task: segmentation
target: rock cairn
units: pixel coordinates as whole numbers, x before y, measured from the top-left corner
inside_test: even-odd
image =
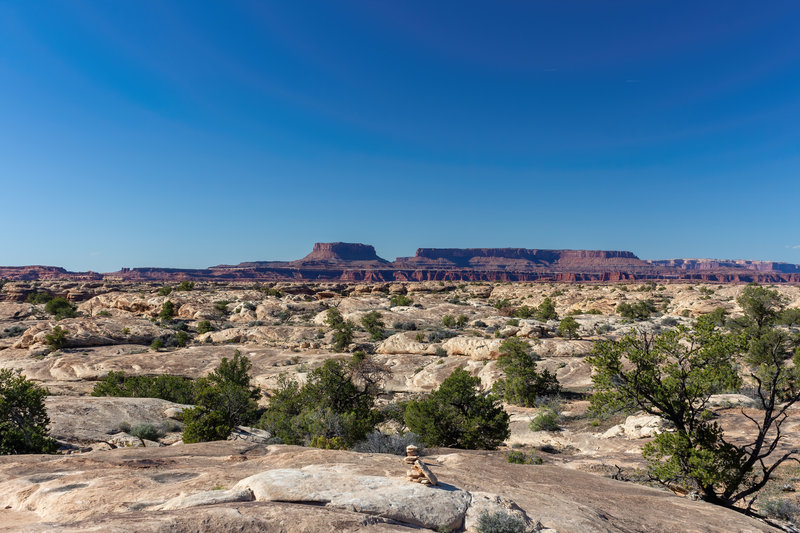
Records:
[[[420,460],[418,447],[410,444],[406,449],[406,457],[403,459],[405,464],[410,465],[410,469],[407,473],[409,481],[426,485],[433,486],[437,485],[438,481],[436,477],[430,469]]]

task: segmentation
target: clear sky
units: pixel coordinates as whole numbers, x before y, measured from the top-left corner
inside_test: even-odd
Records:
[[[800,1],[673,1],[350,1],[0,0],[0,265],[45,264],[100,271],[139,266],[199,267],[250,260],[295,259],[305,255],[315,241],[370,242],[384,258],[412,255],[417,247],[496,247],[625,249],[645,258],[700,257],[764,259],[800,263]]]

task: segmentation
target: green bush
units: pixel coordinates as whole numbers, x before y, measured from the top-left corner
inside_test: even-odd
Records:
[[[174,337],[174,341],[177,346],[181,347],[185,347],[190,341],[190,337],[188,333],[184,331],[177,331]]]
[[[473,449],[494,449],[509,436],[509,416],[501,407],[498,400],[493,394],[485,395],[480,392],[480,378],[473,377],[463,369],[456,369],[440,386],[424,399],[408,402],[405,413],[405,421],[408,428],[419,436],[426,445]]]
[[[167,299],[162,305],[162,307],[157,317],[163,322],[167,322],[173,319],[175,315],[175,307],[174,303]]]
[[[214,331],[214,329],[210,322],[208,320],[204,320],[199,322],[198,323],[197,327],[197,331],[199,334],[203,334],[209,332]]]
[[[395,294],[390,299],[390,304],[392,307],[399,306],[410,306],[413,304],[413,300],[405,295],[399,294]]]
[[[656,307],[653,301],[649,299],[646,300],[638,301],[633,304],[625,302],[618,304],[616,311],[624,318],[641,321],[649,318],[652,314],[656,312]]]
[[[502,511],[491,513],[485,511],[479,514],[477,528],[478,533],[526,533],[526,525],[523,519],[518,516]]]
[[[568,316],[561,320],[557,330],[557,334],[561,337],[570,338],[578,338],[578,334],[579,326],[578,322],[571,316]]]
[[[334,330],[332,347],[335,352],[343,352],[352,341],[354,336],[354,329],[353,324],[349,321],[345,321],[340,312],[335,307],[327,310],[326,319],[326,323]]]
[[[310,372],[306,384],[301,387],[295,380],[283,375],[279,377],[278,386],[271,396],[270,401],[258,424],[286,444],[310,444],[315,437],[341,438],[346,446],[351,446],[364,439],[383,418],[373,404],[380,389],[380,382],[385,369],[362,353],[357,353],[349,360],[329,359],[320,367]]]
[[[228,312],[227,306],[231,303],[229,300],[222,300],[214,302],[214,310],[222,316],[227,316]]]
[[[455,327],[456,321],[455,317],[451,315],[447,314],[445,314],[442,318],[442,325],[447,328],[451,328]]]
[[[145,423],[143,424],[137,424],[130,429],[129,434],[143,441],[145,440],[156,441],[165,435],[162,429],[158,428],[152,424]]]
[[[50,292],[46,291],[35,291],[28,294],[26,298],[26,302],[37,305],[46,304],[55,297]]]
[[[467,325],[468,321],[469,320],[467,316],[463,314],[460,314],[456,319],[456,327],[460,329],[465,327]]]
[[[112,371],[96,383],[90,395],[95,396],[120,397],[134,397],[157,398],[181,404],[197,404],[197,394],[196,385],[194,381],[186,377],[168,374],[163,374],[156,376],[128,376],[123,372]]]
[[[540,412],[534,416],[529,425],[531,431],[558,431],[560,428],[559,424],[560,416],[558,412],[550,407],[546,407]]]
[[[183,411],[182,418],[185,424],[183,441],[187,443],[226,439],[237,425],[250,425],[258,420],[259,410],[256,400],[261,394],[259,389],[251,385],[251,378],[249,372],[252,366],[248,358],[237,350],[232,359],[224,357],[216,369],[207,376],[196,381],[196,390],[197,398],[195,407]]]
[[[64,329],[59,326],[55,326],[50,333],[46,334],[44,338],[45,342],[51,349],[56,350],[60,349],[66,346],[66,337],[69,332],[68,330]]]
[[[538,307],[535,314],[536,319],[541,321],[554,320],[558,319],[558,315],[556,312],[555,305],[551,298],[546,297],[541,303]]]
[[[537,397],[556,395],[560,390],[560,386],[555,375],[545,369],[541,373],[537,371],[536,356],[532,353],[528,342],[516,337],[512,337],[505,340],[500,347],[500,356],[497,361],[498,366],[504,373],[504,377],[496,381],[493,388],[494,392],[505,401],[512,404],[530,407],[536,405]]]
[[[192,290],[194,289],[195,283],[190,281],[184,281],[177,285],[174,290],[176,291],[183,292],[193,291]]]
[[[45,304],[45,311],[49,314],[53,315],[56,320],[60,320],[64,318],[68,318],[77,316],[76,308],[65,298],[61,297],[57,297],[52,299]]]
[[[162,339],[158,338],[156,338],[151,342],[150,349],[154,351],[158,351],[164,347],[164,343]]]
[[[522,451],[513,450],[506,453],[507,462],[511,464],[518,464],[539,465],[543,463],[543,460],[539,456],[532,452],[526,453]]]
[[[384,338],[384,329],[385,325],[383,321],[381,320],[382,316],[378,311],[371,311],[362,316],[361,324],[370,335],[372,340],[379,341]]]
[[[167,285],[163,285],[158,291],[157,294],[160,296],[164,297],[169,295],[172,292],[173,288]]]
[[[49,437],[47,428],[50,422],[43,401],[48,394],[48,390],[28,380],[22,375],[10,369],[1,369],[0,374],[0,454],[54,453],[58,447],[58,443]]]

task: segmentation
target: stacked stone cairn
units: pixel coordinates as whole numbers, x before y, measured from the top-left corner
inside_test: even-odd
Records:
[[[437,485],[438,481],[436,477],[430,469],[420,460],[418,447],[410,444],[406,449],[407,456],[403,459],[405,464],[410,465],[410,469],[407,473],[409,481],[426,485],[433,486]]]

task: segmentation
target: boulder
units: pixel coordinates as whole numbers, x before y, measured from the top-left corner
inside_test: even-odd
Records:
[[[410,338],[408,334],[401,332],[390,336],[379,345],[375,351],[379,354],[422,354],[427,353],[430,346],[414,340]]]
[[[462,355],[474,360],[484,360],[493,359],[499,356],[499,348],[502,343],[502,339],[488,339],[476,337],[459,336],[448,339],[442,344],[442,348],[446,351],[448,355]]]
[[[233,487],[234,491],[252,490],[256,501],[276,501],[315,504],[373,515],[420,527],[438,530],[446,529],[453,530],[461,527],[470,501],[469,493],[447,485],[436,487],[427,487],[416,483],[410,484],[400,479],[352,474],[346,466],[339,468],[323,465],[313,465],[300,469],[279,469],[266,471],[241,480]]]
[[[501,512],[517,517],[524,525],[526,531],[530,530],[533,525],[531,520],[522,508],[510,499],[494,494],[486,492],[471,492],[471,503],[465,516],[464,530],[468,533],[479,533],[478,525],[480,516],[484,513],[493,514]]]
[[[644,414],[642,415],[634,415],[627,417],[624,423],[612,427],[602,434],[600,438],[611,438],[621,436],[631,439],[637,439],[653,437],[664,431],[665,426],[665,422],[662,418],[652,415]]]

